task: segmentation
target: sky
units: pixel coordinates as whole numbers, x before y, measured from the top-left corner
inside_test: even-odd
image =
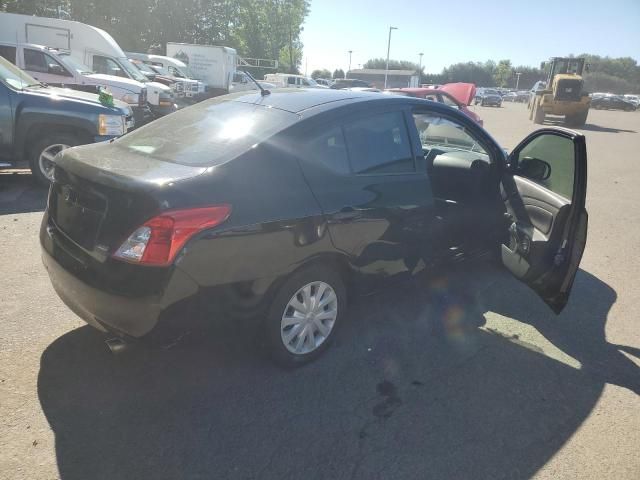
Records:
[[[427,73],[440,73],[444,67],[457,62],[510,59],[515,66],[524,65],[537,66],[549,57],[583,53],[614,56],[630,56],[640,62],[640,0],[567,0],[557,1],[487,0],[423,1],[393,0],[311,0],[310,12],[304,24],[301,38],[304,45],[303,59],[301,69],[309,74],[315,69],[326,68],[332,71],[338,68],[347,69],[349,62],[348,50],[352,50],[351,69],[357,69],[370,58],[386,58],[389,26],[398,27],[392,33],[390,58],[419,62],[419,52],[424,53],[422,63]]]

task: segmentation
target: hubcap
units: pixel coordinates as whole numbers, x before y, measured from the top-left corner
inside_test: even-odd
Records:
[[[52,181],[55,164],[53,160],[58,153],[70,147],[69,145],[63,144],[54,144],[45,148],[41,153],[39,157],[39,167],[41,172],[48,180]]]
[[[281,338],[288,351],[295,354],[307,354],[317,349],[328,337],[334,326],[338,311],[338,303],[336,294],[332,287],[325,282],[317,281],[308,284],[299,289],[291,298],[285,308],[281,321]]]

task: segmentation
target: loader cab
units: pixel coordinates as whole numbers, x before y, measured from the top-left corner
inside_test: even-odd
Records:
[[[547,72],[547,84],[551,85],[553,80],[556,75],[563,74],[582,76],[585,65],[585,58],[569,58],[553,57],[547,62],[543,62],[540,67]]]

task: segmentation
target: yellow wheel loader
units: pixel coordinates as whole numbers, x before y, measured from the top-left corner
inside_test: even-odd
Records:
[[[547,72],[547,80],[539,83],[531,93],[528,106],[530,120],[537,124],[543,124],[547,115],[564,116],[566,126],[581,126],[585,124],[590,106],[591,100],[588,94],[583,89],[583,80],[582,75],[585,68],[585,58],[571,58],[553,57],[547,62],[541,63],[541,69]]]

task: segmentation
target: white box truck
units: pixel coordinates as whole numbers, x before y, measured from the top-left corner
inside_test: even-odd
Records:
[[[196,79],[206,82],[209,96],[215,96],[237,91],[258,89],[244,72],[236,70],[237,60],[237,53],[235,49],[223,46],[203,45],[168,42],[166,46],[166,56],[175,58],[186,64]],[[259,83],[265,88],[272,88],[275,86],[263,82]]]
[[[148,103],[158,116],[163,114],[165,108],[171,111],[176,108],[161,106],[174,98],[170,88],[159,83],[151,82],[137,69],[133,66],[115,40],[104,30],[79,22],[67,20],[6,13],[0,13],[0,42],[6,44],[12,43],[17,45],[32,44],[53,48],[66,52],[98,73],[128,78],[144,84],[145,89],[140,92],[142,105]]]

